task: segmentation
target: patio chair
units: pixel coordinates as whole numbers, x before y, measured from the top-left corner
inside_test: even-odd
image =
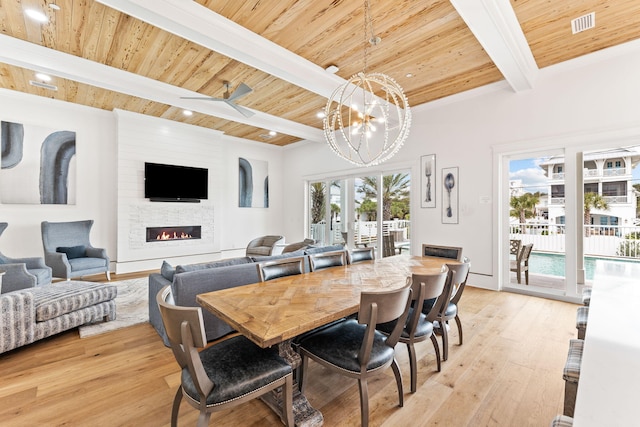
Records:
[[[516,257],[520,252],[522,244],[522,240],[518,239],[510,239],[510,255],[512,255]]]
[[[397,254],[396,252],[395,239],[393,234],[388,234],[390,235],[384,235],[383,238],[383,257],[395,256]]]
[[[166,286],[157,294],[156,299],[173,353],[182,371],[181,382],[173,401],[171,417],[171,426],[177,426],[178,414],[182,397],[192,406],[200,411],[197,426],[202,427],[209,425],[209,419],[212,412],[228,409],[256,398],[282,386],[282,410],[281,419],[286,426],[294,427],[294,422],[292,406],[293,392],[293,376],[291,366],[280,356],[275,348],[262,349],[243,336],[239,335],[210,346],[200,352],[197,350],[207,346],[201,308],[178,306],[171,303],[171,286]]]
[[[534,244],[527,244],[523,245],[516,259],[510,261],[510,272],[516,272],[518,284],[521,284],[522,272],[525,276],[525,282],[527,286],[529,283],[529,258]]]

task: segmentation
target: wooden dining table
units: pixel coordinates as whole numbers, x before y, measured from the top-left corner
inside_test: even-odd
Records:
[[[197,302],[262,348],[278,345],[279,353],[296,369],[300,363],[300,357],[292,348],[292,340],[301,334],[358,312],[361,292],[365,291],[388,290],[400,288],[406,284],[407,277],[413,274],[438,273],[444,264],[460,264],[454,259],[412,256],[394,256],[372,261],[366,261],[339,267],[334,267],[309,273],[283,277],[263,282],[201,294],[197,296]],[[294,398],[294,414],[297,426],[322,426],[322,415],[310,405],[304,396],[297,392]],[[265,401],[276,410],[281,406],[280,396],[275,395]]]

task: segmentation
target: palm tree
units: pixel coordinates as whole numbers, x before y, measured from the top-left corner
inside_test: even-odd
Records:
[[[525,193],[520,196],[512,196],[510,202],[511,209],[510,216],[518,218],[520,225],[522,234],[525,234],[525,223],[527,218],[531,218],[535,216],[535,207],[539,201],[539,194]]]
[[[326,199],[325,191],[326,187],[323,182],[315,182],[310,185],[311,207],[311,223],[316,224],[320,222],[324,217],[325,213]]]
[[[392,215],[391,208],[392,201],[403,200],[409,198],[410,188],[410,179],[409,174],[401,173],[383,176],[382,190],[383,216],[383,221],[390,220]],[[377,199],[377,177],[364,177],[360,186],[357,191],[364,194],[367,199]]]
[[[584,224],[588,226],[591,225],[591,209],[608,210],[609,208],[608,204],[606,201],[600,194],[592,192],[588,192],[584,194]],[[588,237],[590,236],[590,227],[585,227],[585,236]]]

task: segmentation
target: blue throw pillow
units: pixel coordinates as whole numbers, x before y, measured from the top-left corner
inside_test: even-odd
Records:
[[[161,274],[165,279],[170,281],[173,282],[175,271],[174,267],[169,264],[168,262],[164,261],[161,267]]]
[[[72,259],[85,257],[86,251],[86,249],[84,245],[78,245],[80,246],[66,247],[57,247],[56,250],[57,252],[66,254],[68,259]]]

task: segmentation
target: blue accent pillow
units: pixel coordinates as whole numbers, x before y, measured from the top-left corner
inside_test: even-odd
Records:
[[[66,254],[68,259],[72,259],[85,257],[86,253],[86,249],[84,245],[78,245],[80,246],[66,247],[57,247],[56,252],[62,253]]]
[[[163,261],[163,263],[161,267],[161,274],[165,279],[170,281],[173,282],[173,280],[175,272],[175,268],[165,261]]]

